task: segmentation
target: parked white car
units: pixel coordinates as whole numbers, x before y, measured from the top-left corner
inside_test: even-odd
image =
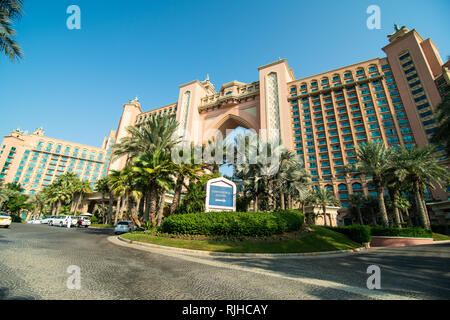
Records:
[[[0,226],[2,226],[8,229],[12,222],[12,218],[8,214],[4,212],[0,212]]]
[[[84,227],[86,228],[90,226],[91,224],[91,223],[90,219],[84,216],[76,216],[78,217],[73,217],[73,219],[76,219],[76,226],[79,227]]]
[[[52,219],[52,223],[51,225],[55,226],[66,227],[69,216],[67,215],[59,215],[61,216],[56,216]],[[77,221],[76,217],[70,216],[71,218],[71,226],[76,226],[77,222]]]
[[[41,224],[48,224],[50,219],[54,217],[52,216],[45,216],[41,218]]]
[[[27,223],[32,224],[41,224],[41,220],[39,219],[33,218],[28,221],[27,222]]]

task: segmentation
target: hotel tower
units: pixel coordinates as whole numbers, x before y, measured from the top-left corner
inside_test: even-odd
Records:
[[[368,141],[383,141],[387,148],[395,148],[428,145],[437,124],[433,116],[443,96],[445,86],[450,83],[449,62],[443,63],[436,46],[431,39],[423,39],[417,31],[395,26],[394,33],[388,36],[389,43],[383,49],[387,57],[372,59],[301,79],[295,77],[286,60],[282,59],[258,68],[258,80],[251,83],[233,81],[225,84],[217,91],[208,78],[203,81],[196,80],[179,86],[179,95],[176,101],[163,107],[143,112],[137,98],[125,104],[115,138],[117,142],[127,134],[125,129],[128,125],[139,127],[148,119],[162,115],[169,115],[178,121],[181,129],[190,134],[188,139],[196,143],[203,143],[210,139],[210,130],[219,130],[224,133],[239,126],[249,129],[279,129],[282,144],[302,157],[305,167],[312,177],[312,182],[333,191],[345,207],[349,206],[348,195],[357,192],[377,195],[368,176],[346,176],[343,172],[343,167],[356,161],[355,146]],[[433,190],[429,197],[442,200],[448,200],[447,190]],[[125,157],[111,163],[110,169],[121,169],[125,164]],[[444,164],[448,161],[442,149],[437,155]]]

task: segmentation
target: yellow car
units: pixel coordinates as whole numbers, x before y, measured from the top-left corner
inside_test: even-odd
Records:
[[[7,228],[11,225],[12,219],[8,214],[4,212],[0,212],[0,226],[5,226],[3,227]]]

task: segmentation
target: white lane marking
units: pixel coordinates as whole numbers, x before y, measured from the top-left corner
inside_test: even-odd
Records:
[[[180,253],[176,253],[162,249],[146,247],[134,244],[130,244],[119,240],[116,237],[112,236],[107,239],[113,243],[125,247],[130,247],[136,249],[160,254],[192,262],[209,265],[215,267],[224,268],[241,271],[252,272],[261,275],[295,281],[309,285],[325,287],[329,289],[340,290],[349,293],[368,297],[369,298],[383,300],[416,300],[415,298],[387,293],[380,290],[372,290],[362,287],[356,287],[332,281],[317,279],[313,279],[290,274],[270,272],[259,268],[249,267],[245,267],[222,262],[203,259],[198,258]]]

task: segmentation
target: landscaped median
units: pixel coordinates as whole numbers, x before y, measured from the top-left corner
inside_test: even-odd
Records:
[[[361,248],[361,244],[353,241],[343,234],[318,226],[304,227],[304,216],[297,211],[286,210],[273,213],[257,212],[224,212],[175,215],[165,219],[160,229],[143,232],[124,233],[121,237],[128,240],[168,247],[215,252],[236,253],[283,254],[298,253],[312,253],[347,250],[353,250]]]

